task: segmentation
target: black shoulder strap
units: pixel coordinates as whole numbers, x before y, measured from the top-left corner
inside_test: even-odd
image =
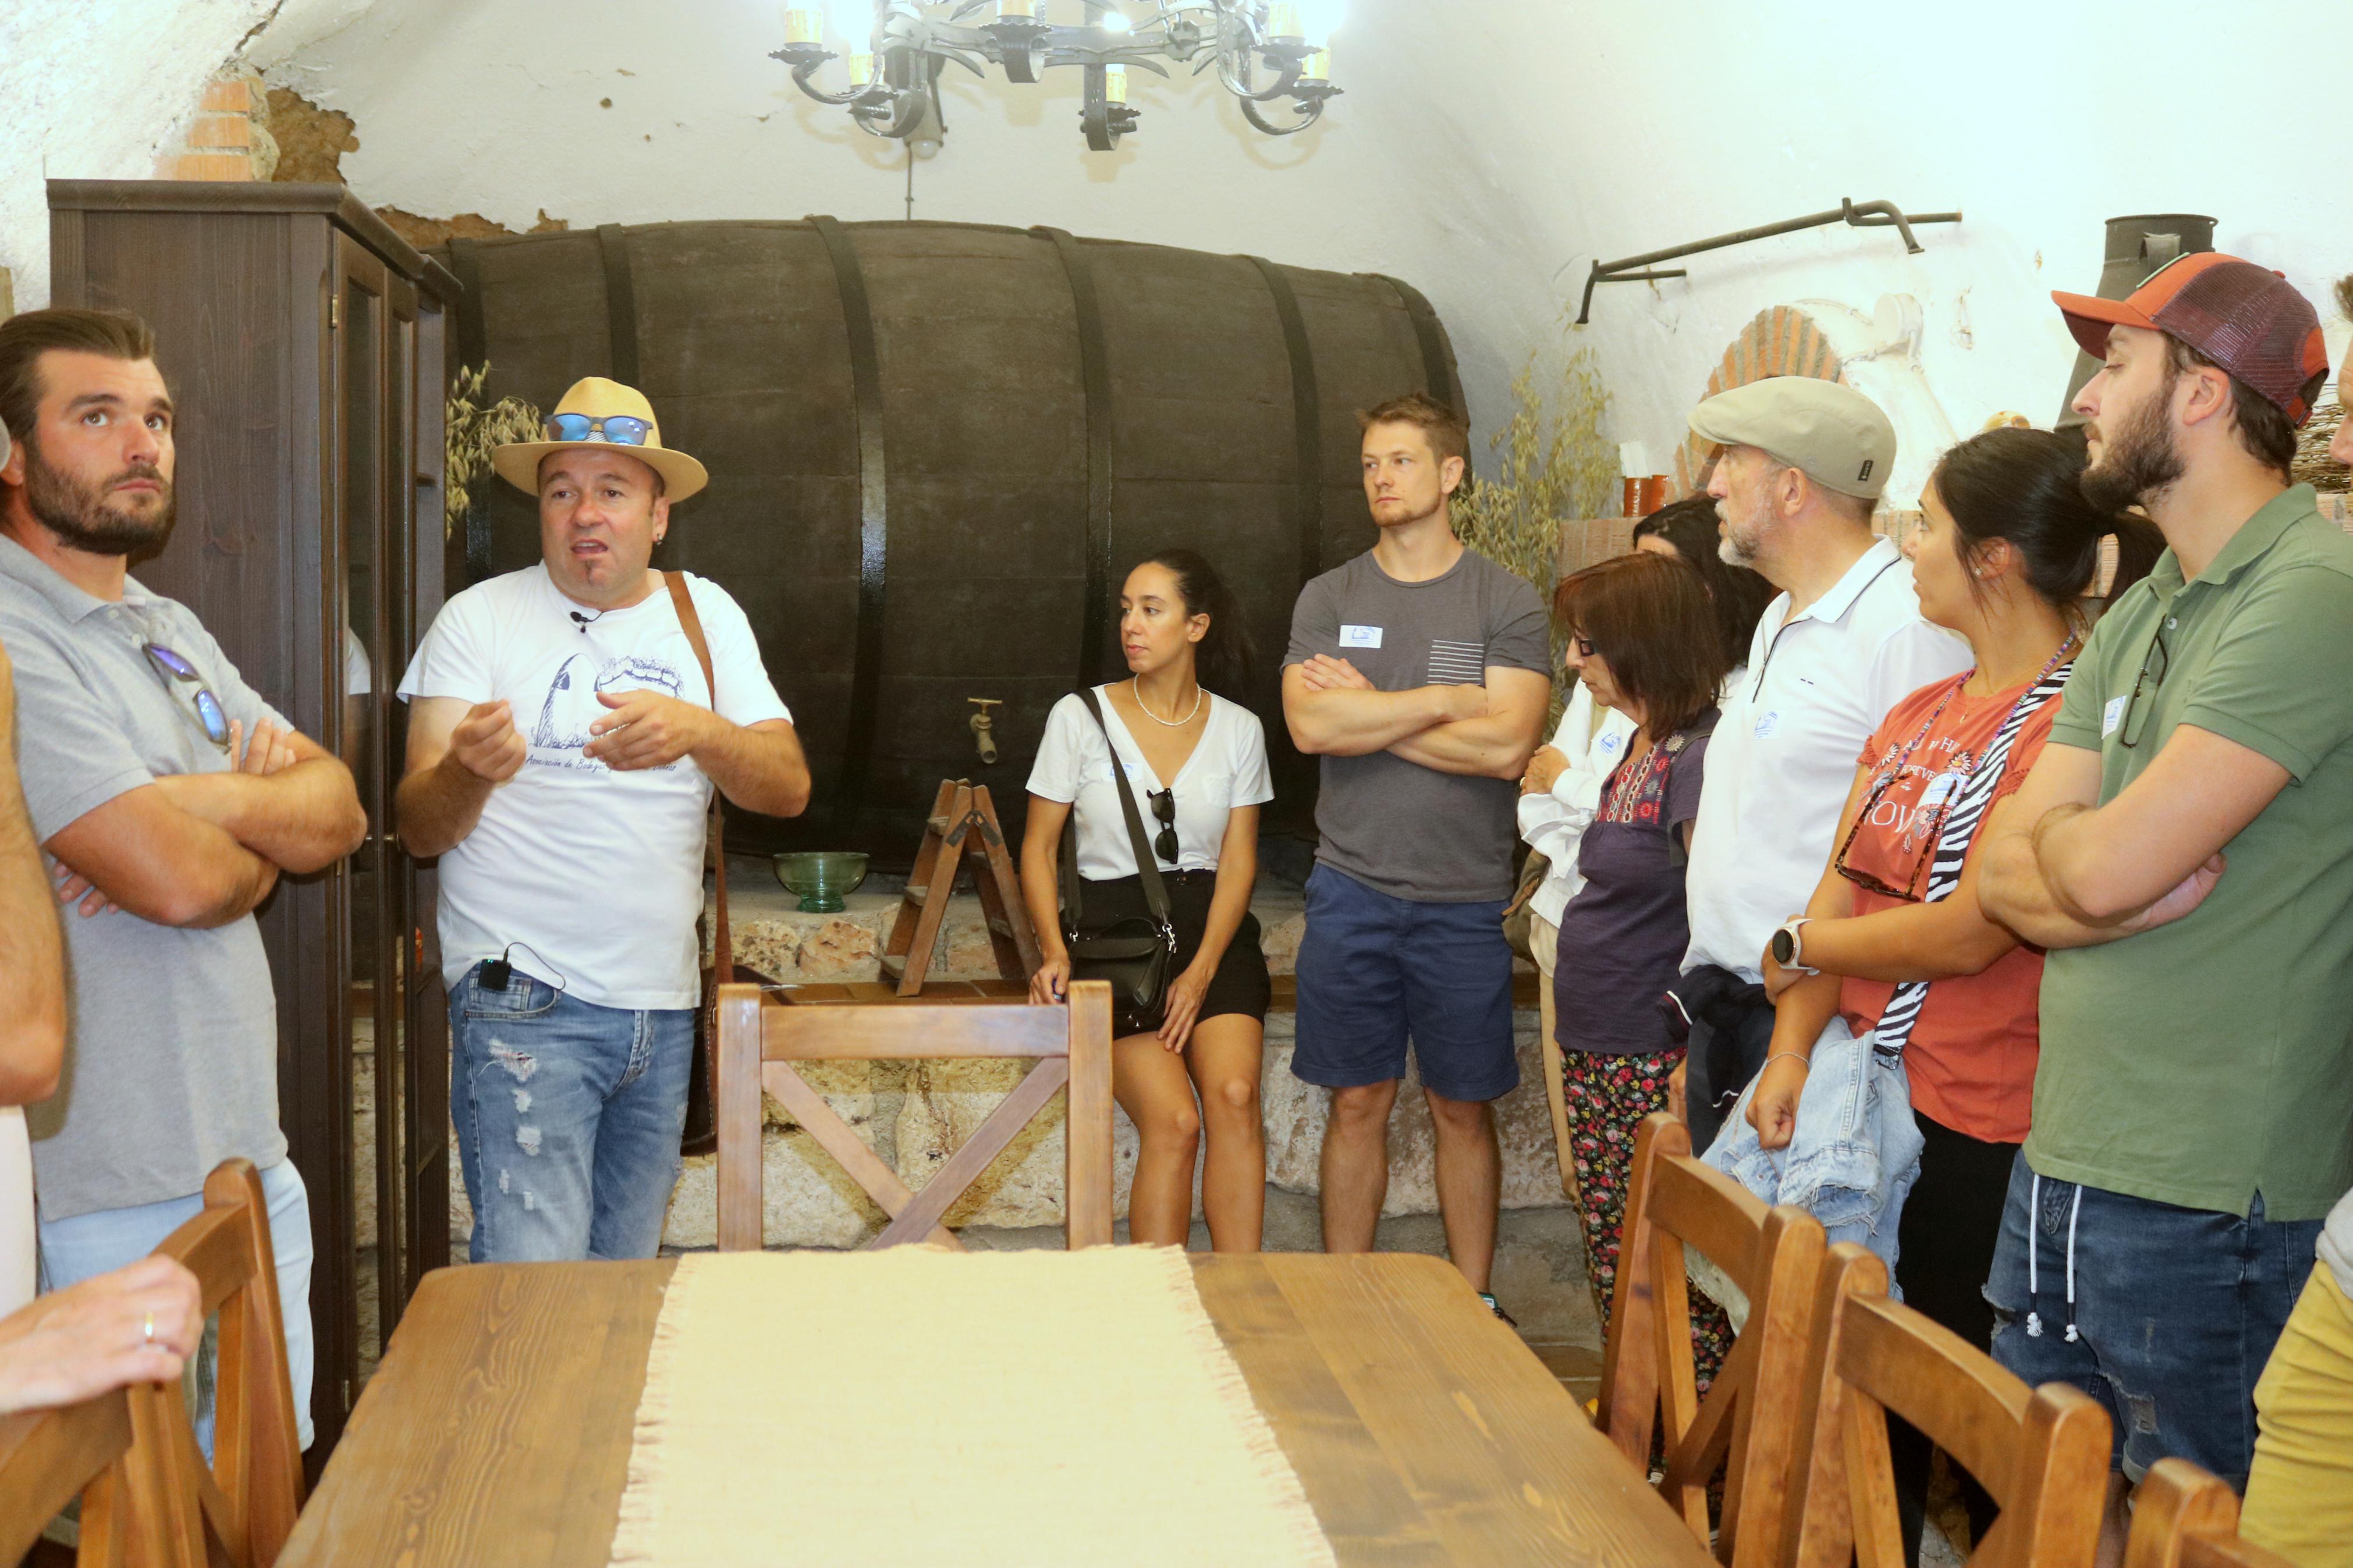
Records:
[[[1094,689],[1089,689],[1079,693],[1103,734],[1111,757],[1114,781],[1121,800],[1124,820],[1145,896],[1154,919],[1164,927],[1170,923],[1169,905],[1163,879],[1143,827],[1141,816],[1124,767],[1112,739]],[[1075,877],[1075,853],[1070,857]]]

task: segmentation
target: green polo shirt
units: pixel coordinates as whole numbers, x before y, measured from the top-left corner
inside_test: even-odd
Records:
[[[2042,1050],[2025,1157],[2040,1174],[2200,1210],[2244,1215],[2259,1192],[2271,1220],[2320,1219],[2353,1183],[2353,539],[2318,515],[2310,486],[2294,486],[2255,512],[2194,582],[2170,551],[2103,616],[2077,661],[2049,742],[2100,752],[2103,803],[2115,797],[2158,754],[2179,725],[2195,726],[2256,751],[2288,770],[2291,782],[2225,848],[2228,868],[2202,905],[2185,919],[2106,945],[2051,952],[2041,993]]]

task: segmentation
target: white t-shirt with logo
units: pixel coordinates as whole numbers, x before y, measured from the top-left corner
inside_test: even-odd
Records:
[[[1209,714],[1195,749],[1173,779],[1178,861],[1157,861],[1163,870],[1215,870],[1231,807],[1262,804],[1273,798],[1261,722],[1250,709],[1204,692]],[[1113,774],[1112,751],[1079,694],[1063,697],[1050,714],[1027,786],[1031,795],[1075,805],[1080,875],[1088,880],[1110,880],[1139,875]],[[1094,691],[1127,774],[1148,845],[1161,827],[1146,796],[1166,787],[1137,746],[1103,686]]]
[[[492,791],[475,829],[439,859],[438,916],[444,981],[454,986],[475,963],[506,954],[516,968],[594,1005],[630,1010],[691,1008],[698,1002],[700,966],[693,925],[702,905],[703,845],[711,782],[689,757],[658,769],[618,772],[582,754],[593,723],[611,711],[597,696],[652,689],[707,708],[711,694],[666,586],[629,607],[594,614],[560,593],[542,563],[471,586],[444,605],[397,689],[401,699],[505,700],[529,750],[521,771]],[[791,718],[766,675],[744,614],[719,585],[684,574],[711,651],[723,717],[740,726]]]

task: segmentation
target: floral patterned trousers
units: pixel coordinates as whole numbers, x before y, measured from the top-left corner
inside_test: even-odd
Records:
[[[1562,1052],[1563,1091],[1571,1159],[1577,1178],[1576,1202],[1587,1250],[1590,1285],[1605,1339],[1613,1303],[1626,1197],[1639,1123],[1650,1113],[1668,1110],[1668,1078],[1685,1055],[1681,1047],[1648,1056],[1604,1056],[1568,1049]],[[1694,1354],[1698,1389],[1705,1392],[1732,1342],[1733,1332],[1721,1307],[1694,1290],[1691,1298]]]

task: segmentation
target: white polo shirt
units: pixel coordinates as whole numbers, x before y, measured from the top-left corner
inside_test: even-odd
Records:
[[[1745,678],[1726,691],[1710,749],[1686,880],[1691,941],[1683,969],[1714,963],[1755,981],[1764,947],[1777,926],[1805,908],[1827,865],[1837,825],[1865,744],[1894,704],[1913,691],[1972,666],[1966,640],[1921,618],[1909,564],[1892,540],[1877,540],[1825,595],[1793,618],[1787,592],[1768,605],[1753,637]]]

